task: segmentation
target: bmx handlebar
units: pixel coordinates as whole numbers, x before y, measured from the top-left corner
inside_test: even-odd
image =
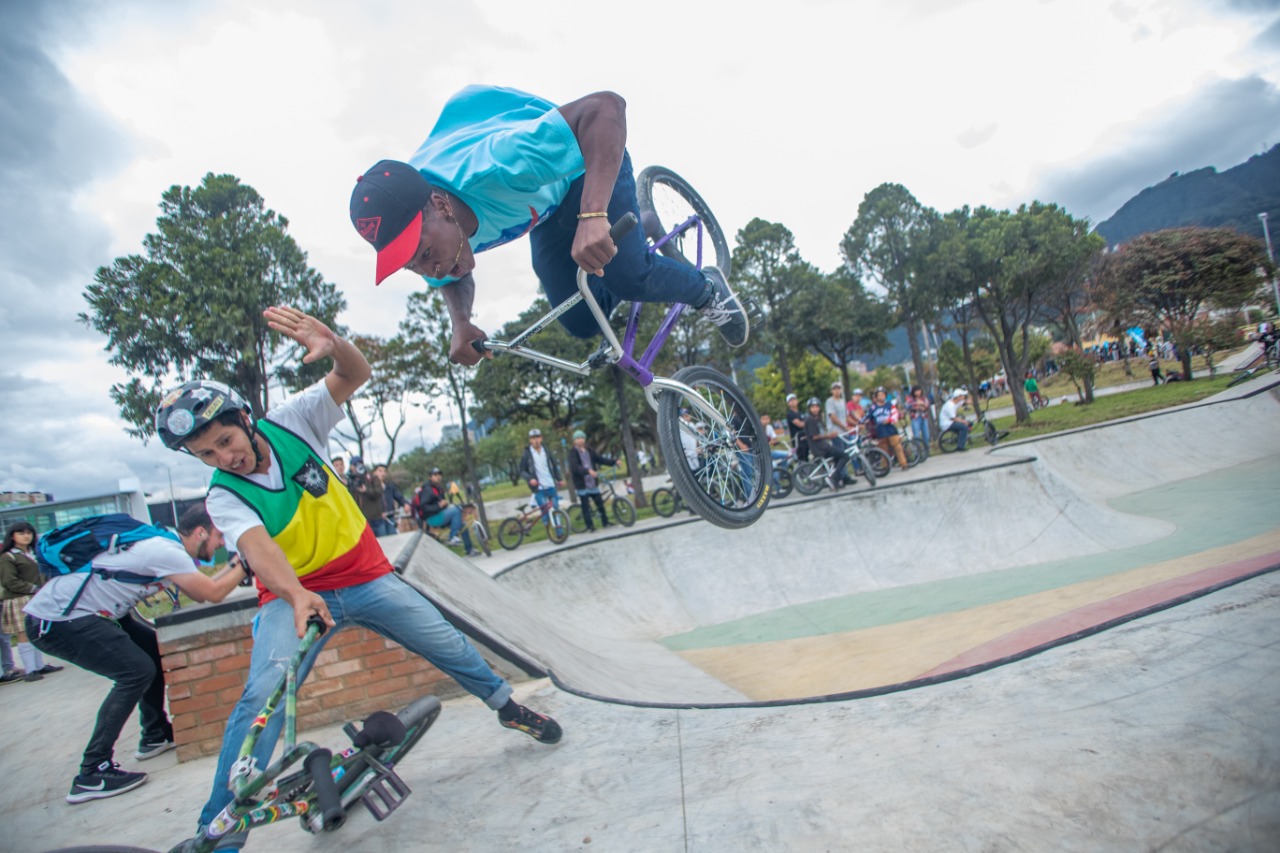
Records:
[[[633,229],[638,223],[638,217],[632,212],[628,212],[621,217],[611,226],[609,234],[611,239],[615,244]],[[483,353],[489,350],[485,341],[471,341],[471,346],[478,352]]]

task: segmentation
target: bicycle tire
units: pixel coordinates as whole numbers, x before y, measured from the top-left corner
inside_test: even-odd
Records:
[[[690,387],[702,402],[711,405],[727,423],[727,429],[708,427],[705,434],[695,433],[702,460],[696,471],[690,468],[683,450],[681,430],[689,427],[680,419],[680,409],[687,406],[696,412],[697,407],[681,393],[665,389],[659,396],[658,437],[675,487],[686,506],[702,518],[722,528],[737,529],[750,525],[760,518],[768,504],[772,489],[772,461],[759,417],[749,399],[730,379],[712,368],[700,365],[682,368],[671,378]]]
[[[572,531],[569,519],[565,512],[557,508],[553,508],[548,512],[546,528],[548,539],[554,544],[563,544],[568,538]]]
[[[871,470],[877,479],[882,479],[890,473],[892,466],[891,457],[884,451],[878,447],[869,447],[862,450],[862,454],[867,463],[867,469]]]
[[[505,550],[513,550],[521,544],[525,534],[525,530],[519,519],[512,517],[503,520],[498,529],[498,542]]]
[[[907,467],[912,468],[923,462],[923,455],[920,449],[921,441],[914,439],[907,439],[902,442],[904,454],[907,461]]]
[[[665,518],[673,517],[678,508],[678,501],[673,491],[661,486],[650,495],[650,502],[656,514]]]
[[[491,547],[489,543],[489,537],[486,527],[478,520],[474,520],[471,525],[471,531],[474,544],[478,545],[486,557],[492,556]]]
[[[621,497],[613,499],[612,513],[616,522],[625,527],[631,527],[636,521],[636,511],[634,506],[629,499]]]
[[[570,505],[566,513],[569,519],[571,528],[574,533],[583,533],[587,530],[585,515],[582,506],[578,504]]]
[[[689,183],[669,169],[659,166],[650,166],[641,171],[636,180],[637,199],[647,236],[655,242],[694,213],[700,218],[711,251],[709,260],[704,252],[703,266],[716,266],[729,280],[731,256],[725,233],[705,202]],[[659,250],[663,255],[697,266],[696,227],[666,242]],[[684,245],[687,239],[692,244],[686,249]],[[687,209],[682,210],[681,201]]]
[[[938,439],[938,444],[940,452],[945,454],[957,451],[959,442],[959,434],[953,431],[943,431]]]
[[[878,480],[870,460],[867,456],[867,452],[860,449],[858,455],[860,472],[868,484],[870,488],[875,488]]]
[[[822,462],[817,460],[810,460],[799,464],[795,469],[792,478],[793,488],[802,495],[811,496],[821,491],[824,485],[825,474],[820,474],[819,469],[824,467]]]

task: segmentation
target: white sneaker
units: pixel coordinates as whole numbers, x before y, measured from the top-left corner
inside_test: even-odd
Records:
[[[749,336],[749,320],[740,300],[729,287],[722,272],[714,266],[702,268],[702,272],[712,287],[712,295],[709,301],[697,309],[702,317],[716,325],[727,344],[734,348],[744,346]]]
[[[446,544],[450,546],[456,546],[464,544],[461,538],[456,536],[448,539]]]

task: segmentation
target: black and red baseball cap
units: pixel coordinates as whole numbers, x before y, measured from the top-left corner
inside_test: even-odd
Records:
[[[412,259],[420,243],[423,211],[430,198],[431,185],[413,166],[399,161],[382,160],[358,178],[351,197],[350,210],[351,220],[358,233],[374,247],[377,252],[375,285],[402,268]]]

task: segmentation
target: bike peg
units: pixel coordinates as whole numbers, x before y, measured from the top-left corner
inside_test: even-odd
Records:
[[[610,237],[615,244],[634,228],[638,224],[638,220],[636,216],[633,212],[628,212],[614,223],[610,230]]]

